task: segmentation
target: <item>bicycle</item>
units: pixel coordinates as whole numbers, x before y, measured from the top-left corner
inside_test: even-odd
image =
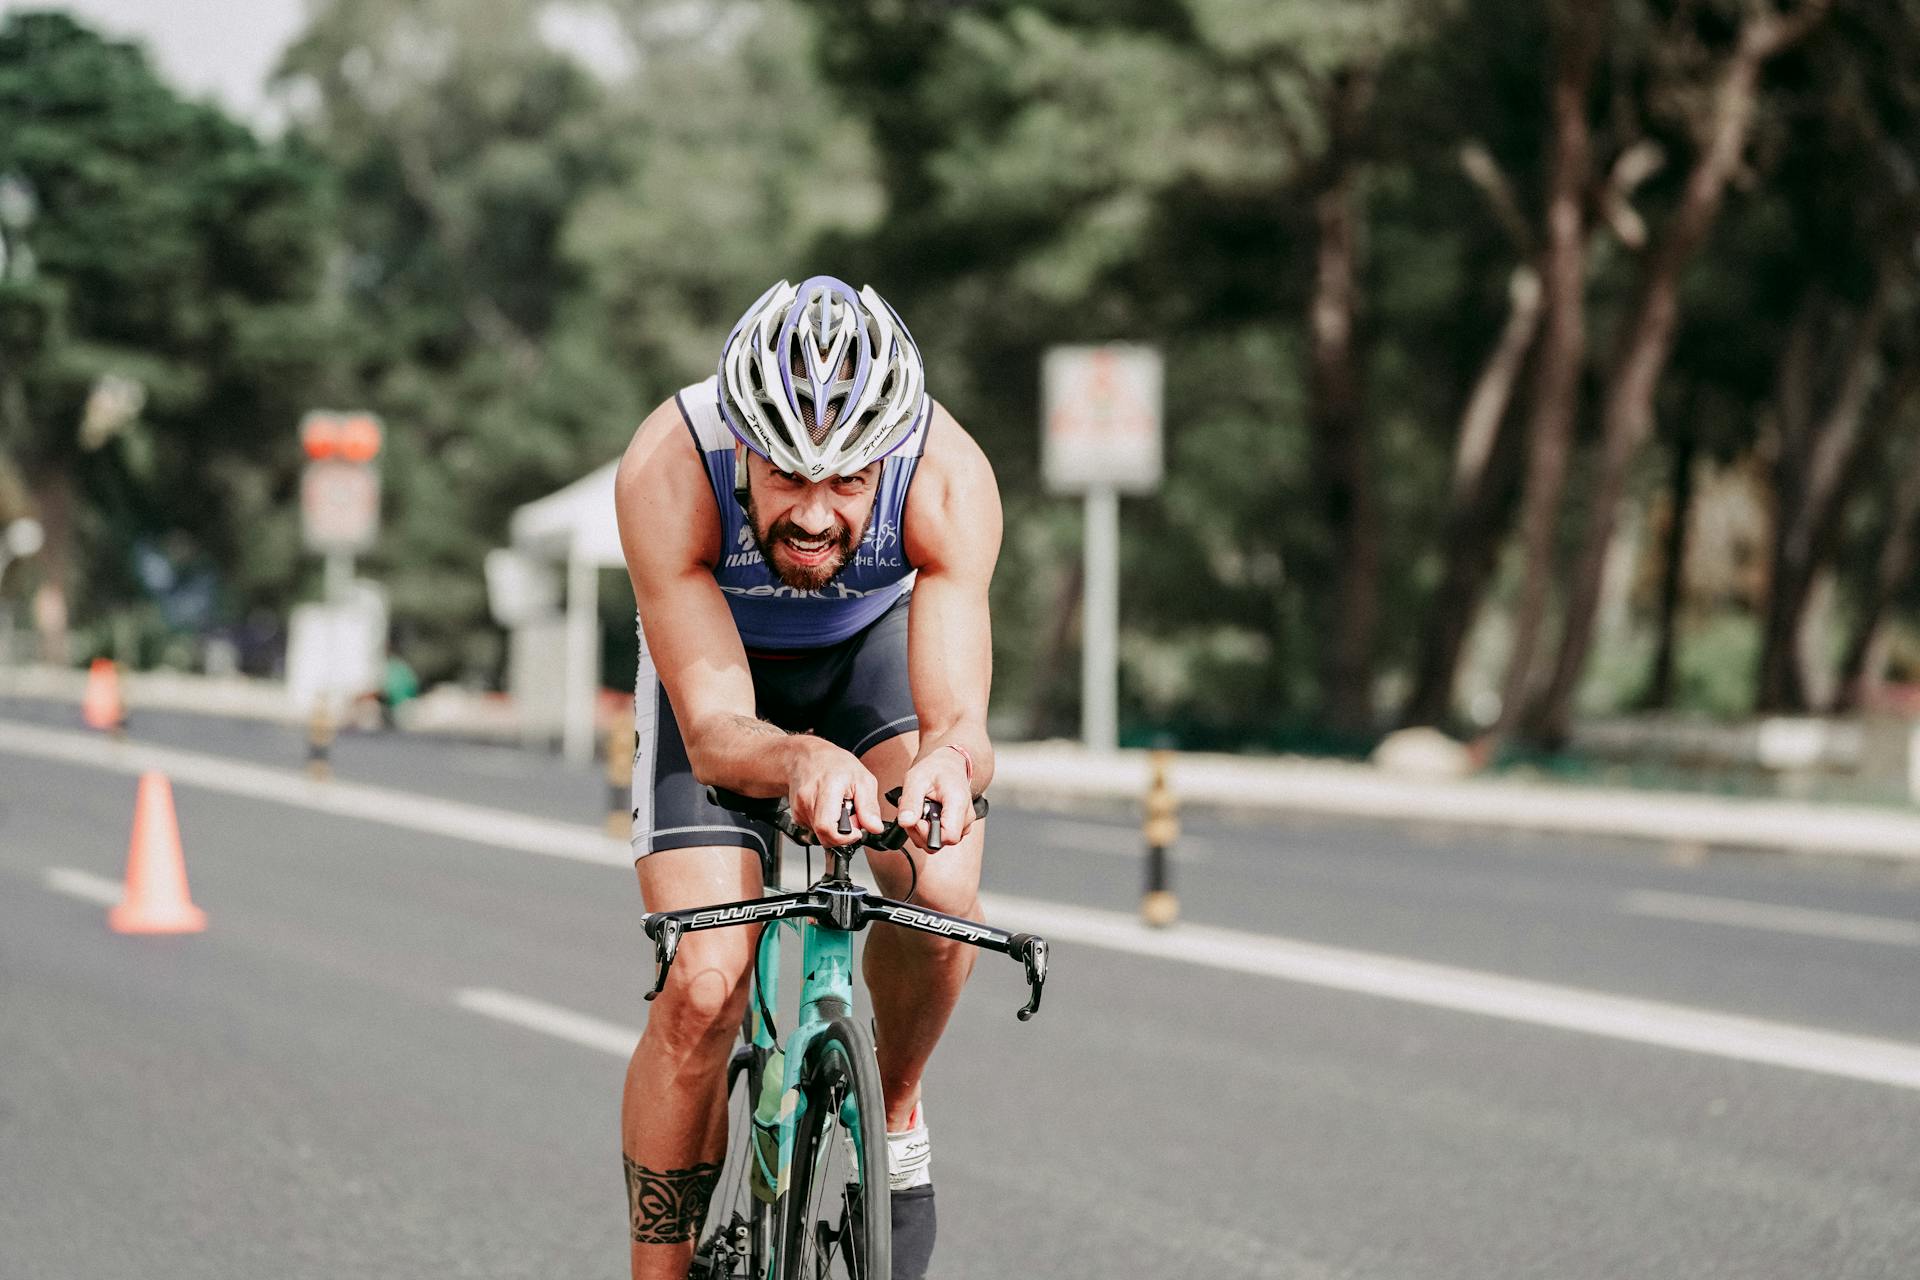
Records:
[[[663,990],[682,936],[700,930],[761,924],[740,1042],[728,1064],[729,1147],[698,1241],[690,1280],[888,1280],[891,1262],[885,1111],[875,1052],[867,1027],[854,1017],[851,934],[878,919],[1008,955],[1023,963],[1030,999],[1016,1014],[1024,1022],[1038,1011],[1047,970],[1047,943],[1035,934],[1013,932],[876,895],[850,879],[851,858],[860,850],[902,850],[908,837],[896,821],[839,846],[825,846],[825,874],[805,890],[701,908],[645,914],[642,925],[655,947],[656,977],[648,1002]],[[780,933],[783,926],[801,934],[802,981],[795,1024],[782,1043],[772,1010],[778,1001]],[[708,787],[709,798],[732,811],[764,821],[809,852],[818,840],[792,820],[786,800],[761,800]],[[764,884],[777,884],[778,841],[762,855]],[[928,802],[929,851],[940,849],[939,804]],[[840,818],[838,833],[853,835],[850,800]],[[986,800],[974,800],[975,816],[986,816]]]

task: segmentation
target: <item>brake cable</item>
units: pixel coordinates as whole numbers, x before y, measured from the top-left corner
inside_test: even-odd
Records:
[[[770,935],[781,926],[781,921],[775,920],[764,924],[756,946],[752,984],[764,1026],[776,1052],[780,1052],[781,1048],[772,1012],[767,1002],[764,986],[759,979],[764,948]]]

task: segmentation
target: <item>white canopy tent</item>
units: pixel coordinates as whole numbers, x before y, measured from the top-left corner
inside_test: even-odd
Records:
[[[517,509],[510,521],[511,554],[528,563],[565,566],[564,644],[560,680],[562,750],[568,760],[584,762],[593,758],[594,706],[600,657],[597,617],[597,571],[623,565],[614,508],[615,459],[552,494]],[[490,564],[489,589],[497,618],[514,629],[516,646],[530,642],[534,629],[553,624],[549,605],[543,602],[527,607],[513,600],[503,600],[497,576]],[[515,688],[517,701],[528,690]]]

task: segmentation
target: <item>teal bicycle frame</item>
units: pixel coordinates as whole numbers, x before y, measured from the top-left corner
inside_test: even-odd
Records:
[[[852,933],[802,921],[776,920],[766,926],[771,936],[763,937],[758,950],[750,1008],[751,1044],[761,1051],[767,1078],[753,1083],[754,1112],[752,1121],[758,1131],[774,1136],[775,1163],[767,1168],[765,1151],[755,1142],[756,1182],[783,1196],[790,1184],[790,1172],[797,1131],[806,1103],[799,1079],[812,1041],[831,1019],[852,1011]],[[763,1011],[779,1007],[781,950],[778,935],[780,929],[791,929],[802,937],[802,973],[799,1019],[783,1045],[779,1045]],[[856,1135],[855,1152],[861,1151],[858,1109],[851,1099],[842,1108],[842,1119]]]
[[[651,1002],[664,988],[681,939],[686,932],[758,924],[765,928],[754,962],[746,1037],[754,1050],[752,1060],[764,1062],[761,1079],[750,1081],[756,1195],[771,1206],[781,1206],[792,1184],[792,1166],[807,1094],[802,1077],[812,1045],[834,1020],[849,1016],[853,1010],[852,934],[875,919],[1005,954],[1022,962],[1029,989],[1029,1002],[1016,1015],[1025,1022],[1039,1007],[1047,969],[1048,943],[1037,935],[1013,932],[876,895],[850,879],[850,858],[862,848],[901,849],[907,836],[895,823],[881,833],[826,848],[827,872],[804,892],[771,894],[755,899],[707,907],[646,914],[642,925],[655,946],[656,982],[645,998]],[[783,1046],[767,1018],[777,1005],[780,982],[779,929],[798,930],[802,941],[802,974],[798,1017]],[[783,802],[759,801],[728,795],[726,806],[763,819],[804,846],[814,844],[811,834],[792,825]],[[849,1094],[840,1117],[853,1137],[864,1184],[882,1183],[884,1171],[869,1171],[864,1164],[870,1144],[860,1126],[872,1123]],[[776,866],[769,857],[762,864],[770,882]],[[929,848],[939,848],[937,817]],[[985,815],[985,801],[975,800],[976,815]]]

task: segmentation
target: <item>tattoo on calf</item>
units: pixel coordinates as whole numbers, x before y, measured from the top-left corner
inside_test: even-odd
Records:
[[[629,1200],[632,1238],[635,1243],[660,1244],[683,1243],[692,1239],[699,1227],[722,1168],[720,1164],[698,1164],[689,1168],[663,1171],[651,1170],[636,1163],[631,1157],[624,1157]]]

